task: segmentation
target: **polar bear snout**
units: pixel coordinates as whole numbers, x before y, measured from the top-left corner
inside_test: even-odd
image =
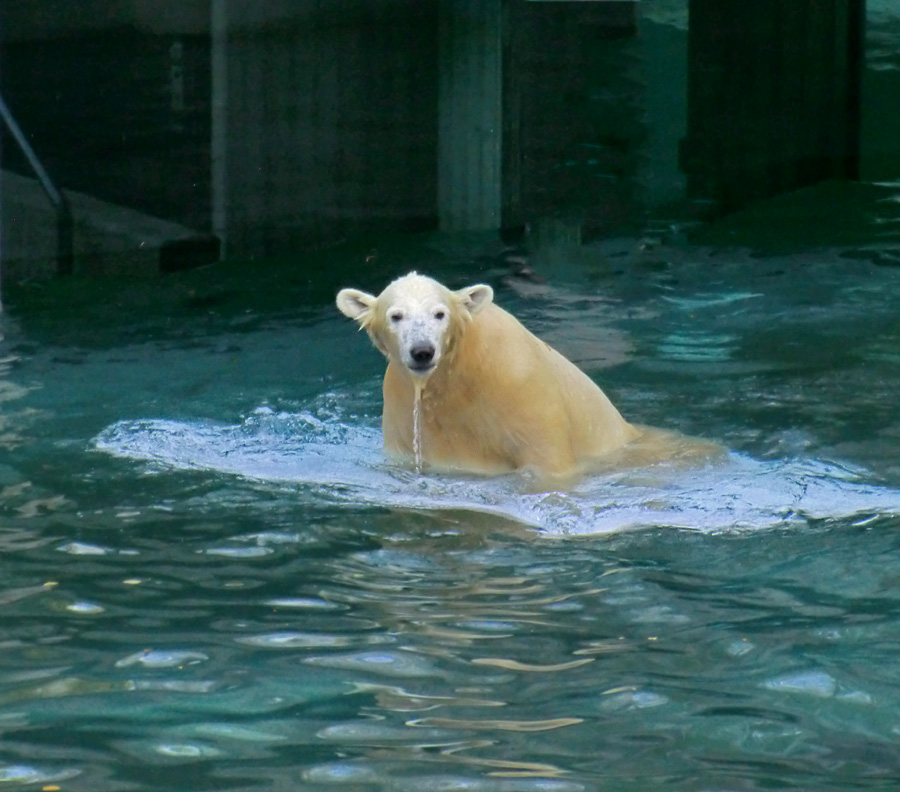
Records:
[[[424,376],[431,373],[441,358],[440,348],[437,341],[427,336],[419,335],[409,339],[398,339],[400,342],[399,346],[402,351],[399,359],[413,375]]]
[[[427,315],[412,314],[391,325],[390,332],[394,334],[396,340],[397,360],[403,363],[410,373],[417,376],[429,375],[438,365],[442,357],[442,350],[447,323],[445,319],[431,321]]]
[[[410,363],[409,367],[415,370],[426,370],[432,367],[434,360],[436,351],[434,345],[430,343],[419,343],[412,346],[409,352]]]

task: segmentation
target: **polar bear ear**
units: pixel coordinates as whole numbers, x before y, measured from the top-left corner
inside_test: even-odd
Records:
[[[480,284],[460,289],[455,293],[460,302],[469,312],[473,317],[477,314],[491,303],[493,299],[493,290],[489,285]]]
[[[346,316],[362,324],[365,321],[367,313],[372,309],[377,299],[375,296],[355,289],[345,288],[338,293],[336,300],[336,304],[339,310]]]

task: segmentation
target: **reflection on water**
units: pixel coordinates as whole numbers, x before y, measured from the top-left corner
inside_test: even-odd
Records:
[[[378,429],[380,360],[363,338],[346,338],[329,305],[242,323],[228,316],[186,319],[168,330],[152,311],[143,330],[134,316],[126,342],[113,319],[60,347],[40,337],[40,325],[7,330],[0,357],[15,356],[0,378],[16,396],[2,403],[3,435],[16,438],[0,462],[0,730],[0,786],[15,789],[284,789],[541,791],[645,790],[888,789],[900,773],[895,744],[900,730],[900,561],[900,418],[896,415],[898,270],[823,253],[812,280],[809,262],[675,248],[625,266],[599,267],[583,279],[513,291],[491,270],[500,301],[581,361],[631,419],[715,439],[730,449],[723,459],[695,470],[669,467],[596,476],[569,493],[528,494],[514,476],[495,480],[420,475],[383,459]]]
[[[0,449],[13,450],[22,445],[25,441],[21,431],[28,423],[36,418],[35,411],[27,408],[21,408],[17,403],[27,395],[31,389],[14,381],[10,376],[20,359],[16,354],[0,355]],[[4,338],[3,325],[0,323],[0,349],[2,349]],[[0,491],[0,499],[3,499],[3,491]]]

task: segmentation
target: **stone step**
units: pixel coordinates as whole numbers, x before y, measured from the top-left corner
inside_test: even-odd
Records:
[[[86,194],[65,190],[73,218],[73,274],[88,276],[123,275],[147,276],[201,266],[218,260],[220,245],[215,236],[131,209],[106,202]],[[52,276],[57,273],[57,226],[55,210],[37,180],[0,170],[0,279],[7,283]]]

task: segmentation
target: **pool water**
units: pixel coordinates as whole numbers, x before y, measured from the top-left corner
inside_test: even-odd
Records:
[[[300,262],[230,265],[139,283],[58,282],[10,289],[0,324],[0,605],[0,788],[83,790],[489,790],[493,792],[827,790],[895,790],[900,782],[900,326],[900,271],[889,256],[855,244],[759,255],[744,248],[611,240],[570,251],[537,252],[531,262],[546,283],[514,277],[488,239],[426,237],[339,246]],[[379,447],[381,358],[330,302],[339,285],[377,290],[388,278],[416,267],[458,286],[478,280],[493,284],[497,301],[592,374],[629,420],[713,439],[727,449],[720,460],[694,469],[667,465],[594,477],[565,493],[534,493],[514,476],[492,480],[430,475],[387,463]]]

